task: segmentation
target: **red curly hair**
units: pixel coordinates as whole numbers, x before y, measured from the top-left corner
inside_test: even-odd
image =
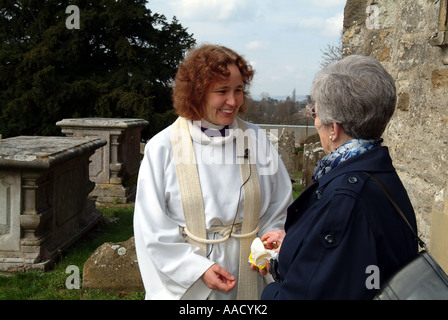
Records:
[[[206,44],[194,49],[190,50],[180,65],[174,82],[173,97],[173,101],[174,107],[178,115],[193,121],[200,120],[204,113],[204,107],[206,95],[215,81],[224,80],[230,76],[227,66],[234,63],[238,68],[242,76],[244,89],[244,96],[243,103],[239,110],[239,114],[244,114],[247,110],[247,106],[246,102],[249,93],[246,90],[250,83],[255,73],[251,66],[246,62],[244,58],[232,50],[223,46]]]

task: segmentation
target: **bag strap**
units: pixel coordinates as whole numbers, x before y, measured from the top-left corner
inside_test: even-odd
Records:
[[[367,174],[376,181],[383,190],[388,198],[394,206],[397,211],[402,218],[408,226],[414,235],[417,240],[419,245],[423,248],[426,249],[426,245],[420,238],[416,232],[412,227],[402,211],[398,205],[393,198],[391,194],[387,188],[385,186],[377,177],[370,173],[366,171],[362,171]]]

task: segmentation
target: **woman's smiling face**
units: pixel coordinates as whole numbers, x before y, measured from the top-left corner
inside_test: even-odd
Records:
[[[241,73],[235,64],[229,64],[227,67],[231,75],[225,80],[219,80],[212,85],[206,96],[204,112],[203,118],[207,121],[213,124],[222,126],[229,125],[233,122],[243,102],[244,95],[243,90],[243,81]]]

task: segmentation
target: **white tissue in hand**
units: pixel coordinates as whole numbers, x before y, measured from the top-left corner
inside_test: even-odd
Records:
[[[251,250],[252,260],[254,264],[258,267],[265,266],[267,260],[271,259],[272,256],[270,250],[267,250],[264,246],[260,238],[256,237],[253,241],[251,245]]]

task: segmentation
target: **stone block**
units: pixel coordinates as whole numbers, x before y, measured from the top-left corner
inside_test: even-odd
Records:
[[[127,241],[118,243],[105,243],[98,248],[90,257],[84,265],[83,272],[83,280],[82,285],[83,289],[99,289],[106,292],[114,292],[124,294],[129,294],[133,292],[144,292],[143,284],[138,265],[135,247],[134,236]]]
[[[434,89],[439,89],[443,88],[447,89],[448,87],[448,70],[434,70],[432,73],[432,84]]]
[[[408,93],[400,93],[398,96],[397,107],[399,110],[404,111],[409,111],[410,101],[410,97]]]

